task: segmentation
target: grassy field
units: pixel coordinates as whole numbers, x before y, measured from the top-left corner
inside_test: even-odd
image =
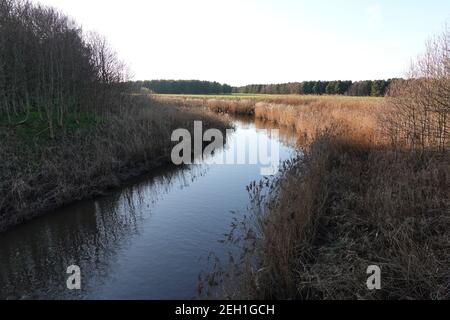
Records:
[[[271,95],[255,94],[213,94],[209,95],[203,94],[155,94],[155,96],[170,98],[176,98],[197,99],[262,99],[267,96]]]
[[[158,97],[169,98],[196,99],[252,99],[261,101],[282,100],[301,101],[310,98],[327,100],[330,99],[349,100],[353,101],[382,100],[384,99],[381,97],[365,97],[334,95],[289,95],[261,94],[236,94],[208,95],[181,94],[154,94]]]

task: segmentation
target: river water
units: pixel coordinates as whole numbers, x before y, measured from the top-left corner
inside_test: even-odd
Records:
[[[210,269],[207,258],[210,253],[214,253],[220,258],[233,249],[220,242],[229,231],[233,216],[244,214],[249,206],[249,198],[246,188],[251,182],[262,180],[261,165],[232,165],[214,164],[214,157],[200,164],[179,167],[167,168],[140,178],[103,197],[79,202],[40,217],[0,235],[0,299],[195,299],[199,273]],[[236,139],[245,137],[248,145],[255,144],[258,137],[278,146],[281,161],[291,158],[296,153],[294,133],[286,129],[280,131],[279,137],[275,137],[263,129],[273,129],[273,125],[237,118],[234,122],[237,131],[227,138],[227,145],[231,145]],[[79,265],[81,272],[81,290],[67,290],[67,267],[71,265]],[[213,156],[222,157],[232,151],[228,146]]]

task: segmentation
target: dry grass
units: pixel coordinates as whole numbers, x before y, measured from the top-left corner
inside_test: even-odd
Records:
[[[381,114],[384,107],[383,100],[370,98],[365,99],[359,98],[337,97],[306,97],[302,99],[298,98],[286,98],[282,103],[266,102],[257,102],[255,108],[255,113],[256,117],[275,122],[283,126],[288,126],[295,129],[305,142],[310,142],[314,140],[314,136],[323,132],[331,126],[339,126],[351,128],[356,136],[353,137],[354,140],[370,141],[380,140],[379,134],[378,115]]]
[[[418,157],[407,152],[394,152],[378,147],[355,145],[337,134],[326,134],[317,139],[307,151],[305,158],[287,166],[282,178],[267,188],[256,187],[253,195],[258,223],[248,229],[260,230],[258,242],[254,250],[259,260],[258,273],[247,273],[246,284],[239,293],[248,298],[309,299],[450,299],[450,234],[450,206],[449,199],[450,177],[450,163],[444,155],[431,153]],[[369,291],[366,286],[366,270],[369,265],[379,265],[382,270],[382,291]],[[262,192],[269,196],[259,197]]]
[[[217,113],[240,115],[254,115],[255,107],[255,102],[253,99],[227,98],[229,99],[219,98],[198,98],[186,96],[187,97],[181,97],[177,96],[173,97],[169,96],[157,96],[157,99],[164,101],[169,101],[175,104],[186,107],[193,108],[205,108]]]
[[[254,101],[245,99],[231,100],[210,99],[206,101],[207,108],[212,111],[220,113],[234,114],[245,115],[253,115],[255,110],[254,105]]]
[[[234,223],[228,239],[240,248],[239,255],[233,256],[227,266],[220,265],[204,279],[210,284],[202,293],[206,296],[251,299],[450,299],[450,162],[448,153],[430,149],[417,153],[403,145],[390,145],[390,137],[385,136],[383,116],[392,112],[382,99],[319,98],[315,97],[295,98],[289,97],[285,100],[256,102],[255,116],[294,128],[307,143],[302,156],[286,164],[280,176],[273,181],[267,180],[249,186],[253,206],[250,215]],[[369,291],[366,285],[368,265],[379,265],[382,270],[382,290]]]
[[[145,97],[134,96],[120,106],[112,108],[110,113],[94,126],[78,129],[73,132],[64,134],[54,141],[27,141],[36,138],[19,136],[16,129],[0,127],[0,161],[2,165],[0,169],[0,231],[22,222],[44,212],[72,201],[103,193],[106,189],[117,186],[124,179],[141,174],[158,166],[170,163],[170,153],[173,146],[170,139],[173,130],[177,128],[188,128],[193,130],[193,120],[202,120],[204,127],[211,127],[223,129],[228,125],[226,119],[199,109],[191,109],[181,108],[167,102],[156,101]]]

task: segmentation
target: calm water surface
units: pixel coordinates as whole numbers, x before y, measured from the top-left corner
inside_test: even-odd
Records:
[[[230,248],[219,242],[228,231],[234,214],[243,214],[250,203],[246,186],[253,181],[262,179],[259,165],[222,165],[210,164],[212,159],[203,163],[180,168],[170,168],[142,178],[101,198],[79,202],[36,219],[0,235],[0,298],[47,299],[184,299],[195,298],[199,272],[208,270],[207,256],[212,252],[223,258]],[[261,135],[268,141],[279,144],[281,161],[292,157],[295,152],[294,134],[286,129],[280,131],[280,137],[276,140],[260,129],[271,127],[266,123],[242,120],[235,120],[236,131],[229,139],[229,144],[238,138],[246,137],[249,143],[256,143],[256,136]],[[67,267],[74,264],[81,266],[82,290],[72,292],[66,288]],[[223,157],[230,149],[226,148],[214,156]]]

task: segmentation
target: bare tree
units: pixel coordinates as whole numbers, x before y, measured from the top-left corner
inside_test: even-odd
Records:
[[[77,117],[82,109],[86,111],[96,111],[103,110],[117,99],[120,88],[119,83],[125,80],[125,65],[121,63],[105,39],[97,35],[85,37],[80,27],[65,15],[50,7],[35,5],[28,1],[12,0],[0,0],[0,115],[5,114],[10,121],[18,116],[23,116],[21,123],[26,122],[32,109],[37,111],[41,118],[46,120],[50,137],[54,138],[56,127],[64,127],[67,116],[71,114]]]
[[[405,143],[416,149],[423,149],[429,147],[436,147],[442,150],[448,149],[450,141],[449,136],[448,120],[450,112],[450,30],[448,26],[442,34],[428,41],[425,53],[418,58],[411,66],[407,80],[396,81],[391,85],[388,95],[388,103],[391,107],[391,113],[389,117],[388,128],[391,137],[398,143]]]

